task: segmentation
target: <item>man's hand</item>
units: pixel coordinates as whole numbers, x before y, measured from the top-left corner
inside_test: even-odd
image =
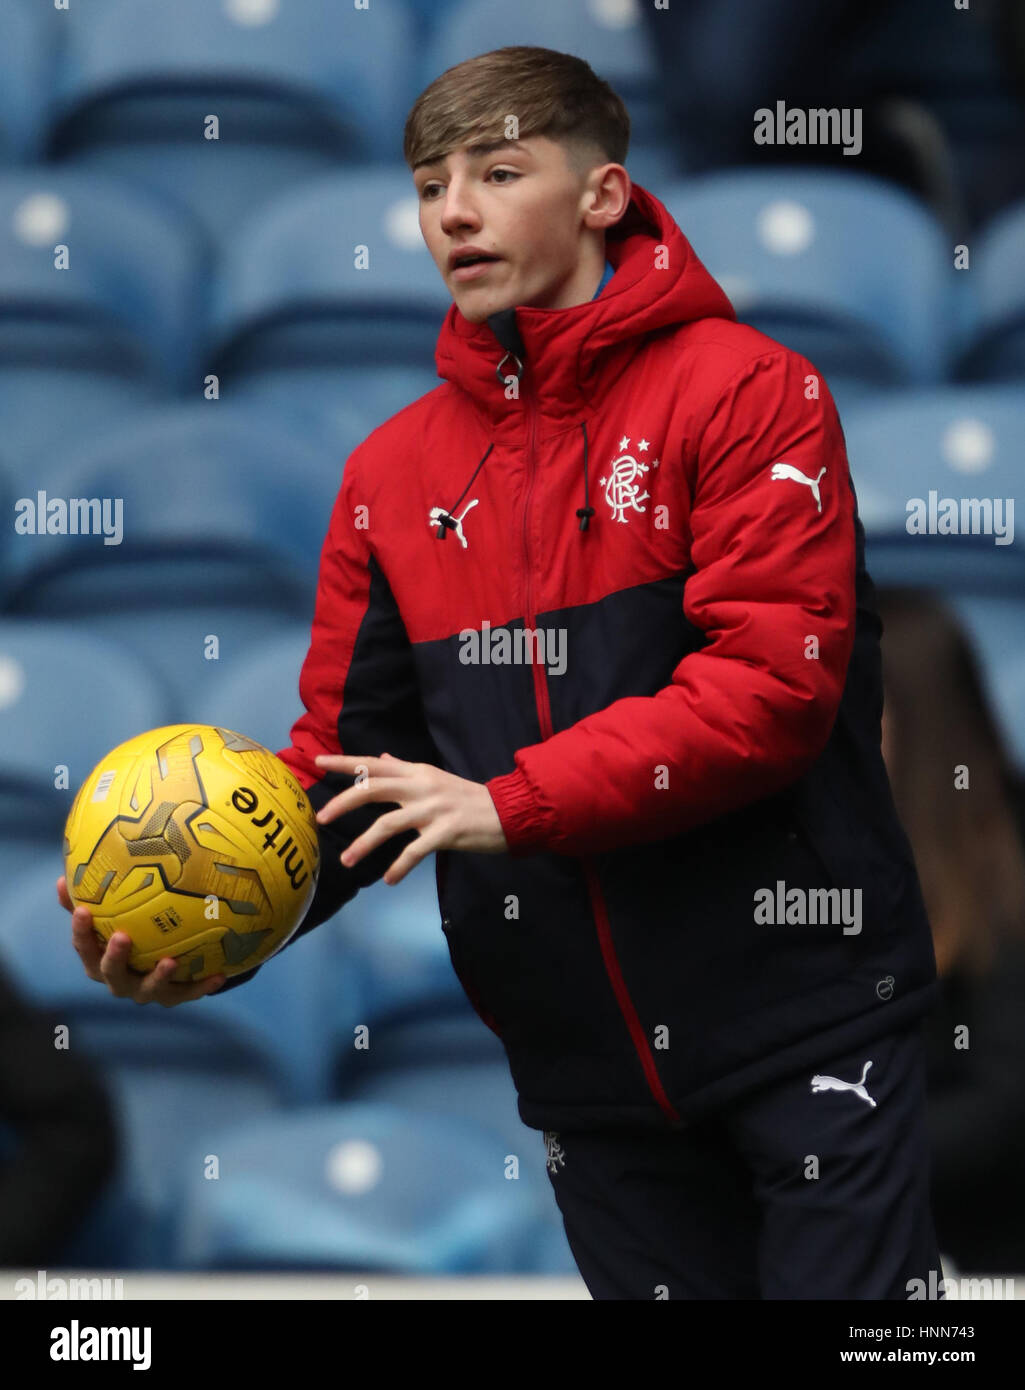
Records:
[[[105,947],[98,941],[89,907],[75,905],[69,894],[66,877],[62,874],[57,880],[58,901],[72,916],[72,944],[81,959],[86,976],[99,983],[105,983],[113,996],[133,999],[138,1004],[157,1003],[166,1008],[189,1002],[214,992],[224,984],[227,976],[219,975],[187,984],[175,982],[170,978],[179,963],[172,957],[164,957],[146,974],[135,971],[128,964],[132,949],[131,937],[123,931],[113,933]]]
[[[349,868],[389,838],[415,827],[421,834],[407,846],[383,876],[384,883],[395,884],[432,851],[448,849],[488,853],[503,853],[508,847],[494,803],[484,784],[461,778],[429,764],[405,762],[386,753],[379,758],[348,755],[319,755],[314,761],[325,770],[368,776],[327,803],[317,814],[317,823],[326,823],[365,804],[376,801],[398,803],[399,809],[383,814],[341,854],[341,862]]]

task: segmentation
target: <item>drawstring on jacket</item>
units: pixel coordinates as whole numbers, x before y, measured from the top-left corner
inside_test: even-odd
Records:
[[[470,479],[452,508],[438,515],[439,527],[436,533],[436,539],[444,539],[448,530],[455,529],[458,523],[451,514],[458,506],[472,485],[478,473],[494,447],[493,441],[476,467]],[[588,445],[586,423],[582,421],[583,444],[584,506],[576,510],[575,514],[580,520],[578,529],[582,532],[587,531],[590,519],[595,513],[595,509],[589,505],[588,492]],[[523,375],[523,359],[508,347],[496,369],[496,375],[500,384],[505,387],[506,379],[501,372],[508,356],[512,356],[517,365],[515,375],[518,382]],[[495,320],[501,320],[503,315],[495,315],[488,321],[505,346],[504,335],[500,334]],[[512,319],[511,334],[518,340],[515,321]]]

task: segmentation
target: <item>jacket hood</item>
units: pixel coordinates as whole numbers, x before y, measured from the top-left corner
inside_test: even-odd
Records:
[[[601,398],[604,377],[618,374],[652,331],[708,317],[737,320],[733,308],[662,202],[636,183],[625,215],[606,235],[606,256],[615,274],[598,298],[569,308],[554,309],[520,306],[500,311],[479,324],[470,323],[453,302],[439,334],[435,357],[439,376],[465,390],[495,425],[521,410],[517,400],[507,398],[506,381],[510,374],[521,378],[534,393],[540,414],[569,425],[591,413],[593,400]]]

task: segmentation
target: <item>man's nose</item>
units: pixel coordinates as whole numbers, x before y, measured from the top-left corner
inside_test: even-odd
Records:
[[[462,226],[480,226],[480,217],[466,186],[462,180],[451,180],[445,192],[440,223],[442,230],[450,234]]]

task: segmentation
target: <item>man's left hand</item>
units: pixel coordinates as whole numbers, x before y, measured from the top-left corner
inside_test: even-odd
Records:
[[[485,784],[462,778],[429,764],[405,762],[386,753],[379,757],[347,755],[318,755],[314,762],[326,771],[363,775],[364,779],[326,803],[315,816],[321,825],[370,802],[398,803],[399,808],[383,814],[341,854],[341,862],[349,868],[390,837],[414,828],[420,832],[383,875],[384,883],[395,884],[432,851],[448,849],[488,853],[503,853],[508,847],[495,806]]]

